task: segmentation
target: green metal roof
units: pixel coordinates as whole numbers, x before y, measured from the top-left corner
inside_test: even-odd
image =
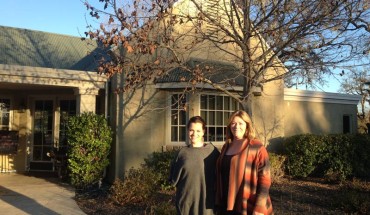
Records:
[[[203,59],[191,58],[186,64],[190,70],[194,69],[198,65],[203,72],[205,77],[215,83],[229,85],[243,85],[243,79],[240,74],[240,70],[234,65],[230,63],[218,61],[214,61]],[[186,82],[194,78],[192,74],[180,67],[171,69],[166,75],[156,79],[156,83],[181,82]],[[207,67],[209,69],[204,69]]]
[[[83,40],[79,37],[70,36],[44,32],[10,27],[0,26],[0,64],[40,67],[89,71],[94,71],[96,67],[99,53],[97,48],[97,44],[95,41],[87,40]]]

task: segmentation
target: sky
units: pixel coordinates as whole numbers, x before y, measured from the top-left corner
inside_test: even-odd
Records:
[[[0,0],[0,25],[4,26],[28,29],[74,36],[83,37],[86,30],[87,23],[98,27],[98,22],[90,18],[89,13],[84,4],[83,5],[84,0]],[[318,86],[318,91],[333,92],[337,92],[341,83],[331,77],[329,86]],[[101,5],[98,0],[88,0],[93,6]],[[300,89],[304,89],[304,87],[300,87]]]
[[[0,25],[5,26],[29,29],[74,36],[83,36],[87,26],[85,17],[86,17],[91,25],[91,20],[89,16],[88,11],[82,0],[0,0]],[[94,0],[90,2],[98,2],[98,0]]]

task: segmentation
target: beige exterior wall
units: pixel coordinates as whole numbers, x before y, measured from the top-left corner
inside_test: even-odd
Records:
[[[265,145],[272,149],[275,149],[277,143],[280,138],[284,136],[284,127],[285,123],[283,119],[284,115],[284,102],[283,98],[284,90],[283,81],[276,81],[268,83],[263,86],[262,95],[260,96],[254,96],[251,98],[252,106],[251,111],[252,119],[256,128],[257,136]]]
[[[343,116],[345,115],[350,117],[350,133],[357,133],[357,106],[360,96],[342,94],[317,92],[297,90],[285,89],[284,110],[284,135],[286,137],[298,134],[310,133],[315,134],[332,134],[343,133]]]
[[[165,143],[165,123],[167,103],[165,92],[156,90],[153,85],[149,84],[143,89],[136,90],[133,94],[129,93],[114,93],[113,90],[122,85],[121,74],[112,78],[112,87],[113,91],[110,92],[111,100],[111,122],[115,133],[113,140],[112,149],[111,166],[108,172],[108,178],[113,181],[114,178],[123,177],[125,172],[133,167],[137,168],[142,164],[149,154],[155,151],[161,151]]]

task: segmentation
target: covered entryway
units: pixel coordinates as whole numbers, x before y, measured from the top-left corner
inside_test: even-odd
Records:
[[[63,161],[63,157],[56,157],[55,155],[66,150],[66,129],[68,117],[84,112],[104,113],[105,107],[105,87],[107,79],[93,72],[66,70],[34,67],[1,65],[0,63],[0,103],[5,107],[0,109],[2,118],[1,122],[1,130],[11,131],[17,134],[16,150],[11,153],[1,153],[0,168],[5,172],[46,171],[56,171]]]

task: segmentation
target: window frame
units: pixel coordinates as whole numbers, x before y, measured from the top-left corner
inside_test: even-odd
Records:
[[[6,126],[1,123],[0,124],[0,130],[6,130],[11,131],[13,126],[12,127],[13,123],[13,99],[10,97],[5,96],[1,96],[0,99],[1,100],[9,100],[9,112],[8,110],[9,117],[9,121],[7,126]],[[1,112],[0,112],[1,114],[3,113]],[[1,117],[0,119],[2,119]]]
[[[229,96],[225,94],[209,93],[203,93],[205,92],[199,94],[199,115],[205,119],[207,125],[206,128],[207,130],[205,136],[205,142],[210,142],[216,145],[224,145],[226,138],[226,129],[228,122],[228,120],[232,113],[240,109],[240,104],[236,100]],[[215,102],[213,107],[208,106],[202,107],[203,102],[202,99],[205,96],[209,97],[211,96],[215,98]],[[210,139],[210,128],[214,128],[215,139]],[[222,107],[220,110],[219,107],[220,107],[218,103],[220,96],[222,99]],[[217,138],[217,134],[220,129],[223,131],[221,137]],[[225,98],[228,98],[228,107],[230,108],[225,107]],[[222,120],[220,123],[217,116],[221,116]],[[210,118],[211,115],[213,115],[214,119]],[[207,99],[207,104],[209,104],[209,99]],[[210,114],[210,112],[214,112],[214,114]]]
[[[176,146],[185,146],[188,138],[187,136],[186,125],[189,119],[189,112],[184,110],[183,109],[185,115],[183,120],[185,124],[180,124],[180,120],[178,120],[176,125],[171,124],[173,123],[173,116],[174,118],[173,112],[175,111],[179,112],[181,109],[178,105],[180,104],[177,104],[177,108],[172,109],[174,108],[173,107],[172,99],[174,95],[181,95],[185,96],[185,108],[188,110],[189,104],[189,96],[186,92],[185,94],[180,92],[171,92],[173,93],[169,93],[168,105],[169,109],[167,117],[168,127],[167,125],[168,135],[167,139],[169,144],[169,145]],[[180,133],[178,132],[177,135],[177,141],[173,139],[172,134],[172,130],[174,126],[175,126],[179,129],[176,130],[180,132],[180,127],[183,127],[183,130],[185,138],[184,140],[180,140]]]

